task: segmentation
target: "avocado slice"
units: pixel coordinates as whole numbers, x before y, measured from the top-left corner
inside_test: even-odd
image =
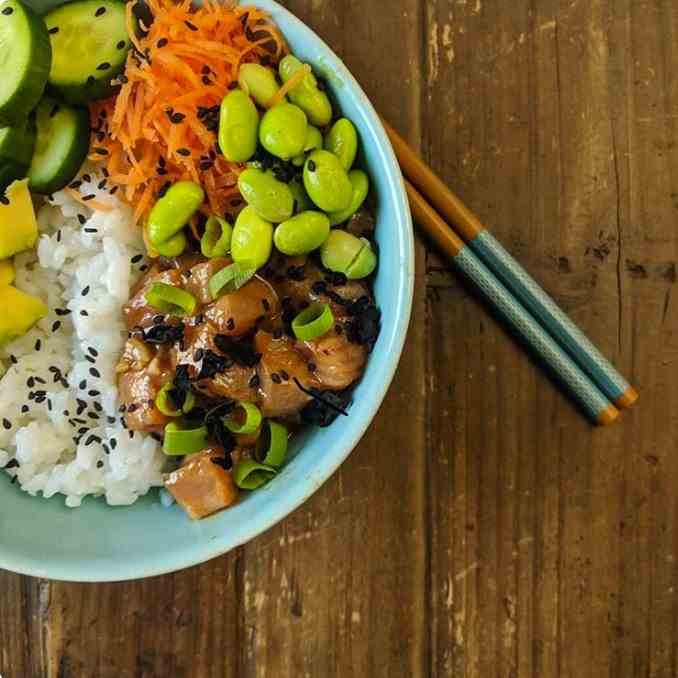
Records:
[[[38,235],[37,223],[34,208],[28,187],[28,180],[24,179],[20,181],[14,181],[6,190],[4,195],[0,194],[0,259],[4,259],[34,246]]]
[[[7,285],[0,288],[0,345],[26,334],[31,327],[48,313],[48,308],[42,301],[23,292],[12,286]]]

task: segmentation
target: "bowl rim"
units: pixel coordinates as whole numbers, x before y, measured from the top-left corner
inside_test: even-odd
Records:
[[[386,171],[388,200],[394,205],[395,219],[393,226],[399,234],[398,254],[401,270],[394,295],[395,320],[381,349],[392,357],[384,366],[380,385],[362,411],[360,424],[353,429],[351,437],[343,442],[342,452],[322,457],[312,475],[299,483],[299,491],[285,494],[275,503],[271,502],[262,510],[252,514],[246,525],[237,534],[192,544],[191,547],[146,563],[135,562],[131,559],[110,569],[88,568],[70,563],[48,567],[24,556],[13,556],[0,547],[0,568],[21,574],[63,581],[84,582],[107,582],[131,580],[167,574],[200,564],[226,553],[248,542],[280,522],[300,506],[328,480],[356,447],[375,417],[393,380],[405,343],[413,305],[415,256],[412,219],[406,195],[404,181],[395,154],[377,113],[364,91],[344,63],[321,37],[291,12],[274,0],[248,0],[250,4],[266,9],[273,15],[284,15],[286,21],[302,34],[316,42],[324,53],[322,59],[331,66],[337,77],[358,100],[358,104],[364,113],[364,123],[372,137],[378,140],[376,147],[379,165]]]

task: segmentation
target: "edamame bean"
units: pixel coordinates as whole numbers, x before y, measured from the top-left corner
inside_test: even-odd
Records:
[[[164,242],[154,246],[159,255],[169,258],[176,257],[183,253],[189,243],[183,230]]]
[[[240,213],[236,221],[231,240],[231,256],[236,263],[251,266],[257,269],[261,268],[268,260],[271,254],[273,238],[273,227],[271,223],[261,218],[251,206],[247,206]]]
[[[272,172],[265,172],[260,169],[252,167],[241,173],[238,182],[239,189],[243,197],[249,205],[253,207],[259,216],[268,221],[278,224],[292,216],[294,208],[294,197],[288,185],[278,180]]]
[[[305,163],[303,174],[304,185],[307,193],[316,206],[326,212],[337,212],[347,209],[351,202],[353,194],[353,187],[347,173],[336,156],[328,151],[324,150],[316,150],[310,154]]]
[[[151,211],[148,220],[148,236],[151,243],[160,251],[159,246],[172,238],[183,228],[204,201],[205,197],[204,191],[199,185],[189,181],[179,181],[171,186],[162,198],[157,201]]]
[[[373,272],[377,264],[377,258],[368,240],[364,238],[359,238],[343,230],[335,229],[330,234],[321,247],[321,259],[324,267],[331,271],[345,274],[348,279],[358,279],[366,277]]]
[[[332,127],[326,137],[324,147],[338,157],[343,167],[349,172],[356,158],[358,147],[358,136],[356,128],[351,121],[346,118],[340,118]]]
[[[246,162],[256,153],[259,122],[259,115],[253,101],[243,90],[235,89],[223,99],[220,110],[219,133],[219,146],[225,158],[231,162]]]
[[[325,214],[315,211],[305,211],[283,222],[275,229],[274,242],[277,249],[288,256],[297,256],[307,254],[321,246],[330,233],[330,222]]]
[[[314,205],[308,196],[299,177],[295,177],[288,185],[293,195],[295,203],[294,204],[294,213],[297,214],[305,211],[314,209]]]
[[[307,117],[303,110],[297,106],[289,103],[281,103],[268,110],[263,116],[259,129],[259,139],[263,147],[273,155],[284,160],[288,160],[302,153],[306,142],[308,127]]]
[[[292,162],[295,166],[300,167],[305,163],[305,153],[318,149],[322,149],[324,141],[321,132],[314,125],[309,125],[306,142],[304,148],[304,154],[301,154],[293,158]]]
[[[256,63],[247,63],[240,66],[238,80],[240,88],[250,95],[254,99],[256,103],[263,107],[270,101],[280,88],[276,76],[275,72],[271,69]]]
[[[322,128],[332,120],[332,107],[327,94],[319,89],[317,80],[313,73],[308,73],[288,94],[290,101],[303,109],[312,124]],[[293,55],[289,55],[280,62],[279,71],[282,80],[285,84],[304,64]]]
[[[369,192],[369,180],[367,174],[361,170],[352,170],[349,174],[349,179],[351,182],[353,189],[352,199],[350,204],[345,210],[337,212],[333,212],[328,215],[332,226],[335,226],[346,221],[354,215],[360,208],[364,202]]]
[[[233,227],[225,219],[216,216],[212,216],[206,221],[205,232],[201,240],[201,251],[203,255],[209,258],[225,256],[230,250]]]

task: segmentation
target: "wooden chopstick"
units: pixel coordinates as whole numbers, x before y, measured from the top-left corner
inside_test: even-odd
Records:
[[[449,225],[447,229],[453,228],[466,244],[524,307],[552,336],[606,396],[619,408],[627,408],[634,404],[638,397],[638,393],[600,352],[554,301],[490,233],[480,221],[425,163],[398,133],[382,118],[383,124],[405,176],[427,199]],[[436,242],[443,239],[443,234],[431,232],[431,220],[421,224]]]
[[[467,244],[461,240],[409,181],[404,181],[414,219],[423,227],[427,234],[449,258],[451,263],[469,279],[491,305],[509,324],[512,328],[550,369],[588,416],[599,425],[611,424],[618,417],[619,411],[570,357],[484,264]]]

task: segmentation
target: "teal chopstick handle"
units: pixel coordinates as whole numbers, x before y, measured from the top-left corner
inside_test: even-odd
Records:
[[[590,418],[598,421],[600,415],[609,408],[610,402],[569,356],[483,263],[467,245],[452,261],[474,284],[498,312],[527,343],[541,360],[550,368]]]
[[[617,401],[631,388],[629,384],[553,300],[486,229],[467,243],[485,264],[490,268],[525,307],[552,335],[588,375],[603,393],[613,402]]]

